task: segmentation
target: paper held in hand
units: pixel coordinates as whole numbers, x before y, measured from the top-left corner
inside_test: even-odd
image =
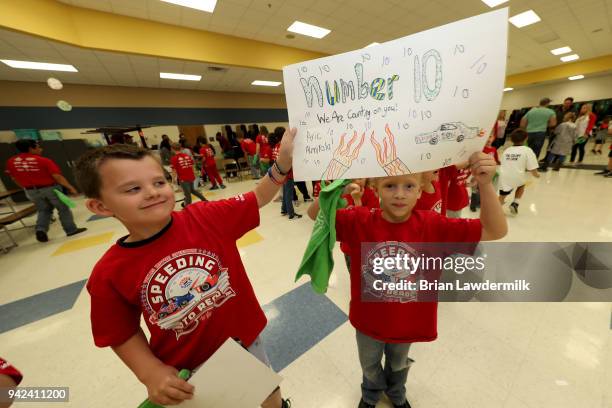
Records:
[[[239,345],[233,339],[228,339],[193,375],[188,381],[195,386],[194,398],[181,403],[180,408],[256,408],[276,389],[282,380],[280,376]]]
[[[468,160],[471,153],[482,149],[497,117],[503,93],[507,53],[508,9],[504,8],[367,48],[284,67],[283,72],[290,126],[298,128],[293,157],[294,179],[299,180],[376,177],[432,170]]]

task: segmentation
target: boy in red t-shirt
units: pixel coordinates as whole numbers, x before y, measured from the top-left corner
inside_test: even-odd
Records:
[[[183,207],[190,205],[192,202],[192,194],[194,195],[203,201],[208,201],[198,190],[193,188],[193,182],[195,181],[194,162],[192,158],[187,154],[182,152],[181,144],[175,143],[171,146],[174,153],[170,160],[170,165],[172,169],[173,175],[177,180],[183,191],[184,195],[184,201],[182,204]]]
[[[220,188],[225,189],[226,187],[223,183],[223,181],[218,171],[215,159],[215,154],[213,149],[210,144],[206,144],[200,148],[200,153],[203,162],[202,166],[202,170],[206,172],[212,184],[211,190],[215,190]]]
[[[115,217],[127,228],[129,235],[119,239],[95,265],[87,285],[91,298],[91,319],[94,342],[99,347],[110,347],[147,388],[150,401],[159,405],[174,405],[193,397],[194,387],[177,376],[177,369],[195,369],[205,362],[227,339],[234,338],[263,362],[267,361],[259,337],[267,322],[247,276],[236,245],[236,240],[259,225],[259,208],[270,202],[282,184],[291,166],[293,143],[296,130],[286,132],[276,163],[252,192],[213,202],[199,202],[174,213],[174,194],[164,175],[162,166],[149,151],[135,146],[113,145],[89,151],[80,158],[77,167],[77,178],[87,198],[86,207],[96,214]],[[280,390],[276,390],[264,403],[262,407],[285,408],[288,404],[281,399]],[[142,315],[151,334],[149,342],[139,324]]]
[[[270,166],[272,149],[269,143],[268,137],[269,131],[264,125],[260,129],[260,134],[256,138],[256,152],[255,157],[258,158],[261,174],[263,174],[267,171]]]
[[[352,260],[351,269],[351,296],[349,318],[356,331],[359,358],[363,373],[362,398],[358,408],[374,408],[384,391],[396,408],[408,408],[405,385],[411,360],[407,357],[410,345],[415,342],[434,341],[437,336],[437,303],[412,300],[403,302],[382,298],[376,301],[362,301],[362,295],[367,288],[363,287],[362,272],[362,250],[362,243],[387,244],[390,248],[402,243],[429,242],[475,242],[500,239],[507,233],[507,222],[491,181],[496,167],[493,159],[481,152],[472,154],[470,161],[472,171],[479,185],[482,199],[481,219],[451,219],[432,211],[415,211],[414,207],[421,194],[422,173],[379,178],[374,181],[380,200],[380,209],[370,209],[363,207],[351,207],[336,211],[336,240],[348,243]],[[309,209],[309,216],[314,220],[318,211],[318,199]],[[385,354],[385,369],[380,365],[383,354]]]

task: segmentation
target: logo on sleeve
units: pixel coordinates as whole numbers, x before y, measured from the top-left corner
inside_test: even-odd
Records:
[[[213,253],[199,249],[189,249],[177,252],[165,258],[156,264],[147,275],[144,281],[141,293],[143,306],[147,313],[149,322],[165,330],[173,330],[177,338],[196,329],[200,323],[210,317],[215,308],[219,307],[229,299],[236,295],[230,284],[227,268],[223,267],[217,255]]]

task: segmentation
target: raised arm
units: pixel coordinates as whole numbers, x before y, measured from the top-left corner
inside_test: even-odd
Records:
[[[481,200],[481,207],[480,218],[482,226],[481,241],[487,241],[501,239],[506,235],[508,230],[506,218],[503,211],[492,183],[492,179],[496,170],[496,164],[493,158],[482,152],[476,152],[470,158],[470,164],[472,173],[478,184]]]
[[[263,207],[273,199],[284,182],[292,166],[293,143],[297,132],[296,127],[285,131],[282,140],[278,158],[274,165],[270,168],[268,172],[258,183],[254,190],[257,200],[259,208]]]

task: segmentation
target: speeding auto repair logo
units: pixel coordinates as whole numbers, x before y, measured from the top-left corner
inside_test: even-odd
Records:
[[[421,272],[399,267],[386,267],[382,268],[380,261],[391,258],[418,258],[419,254],[416,250],[406,243],[393,241],[388,241],[375,244],[363,244],[362,249],[361,275],[362,277],[362,300],[366,301],[381,302],[397,302],[404,303],[417,301],[418,294],[417,290],[401,290],[381,289],[381,287],[386,287],[393,286],[400,287],[399,283],[403,283],[412,282],[413,286],[421,277]],[[409,285],[402,285],[405,287]]]
[[[213,309],[219,307],[236,294],[230,285],[227,269],[223,267],[217,255],[213,253],[199,249],[188,249],[174,253],[158,262],[150,271],[144,280],[141,292],[142,302],[147,313],[149,322],[166,330],[173,330],[177,338],[196,329],[200,321],[210,317]]]

